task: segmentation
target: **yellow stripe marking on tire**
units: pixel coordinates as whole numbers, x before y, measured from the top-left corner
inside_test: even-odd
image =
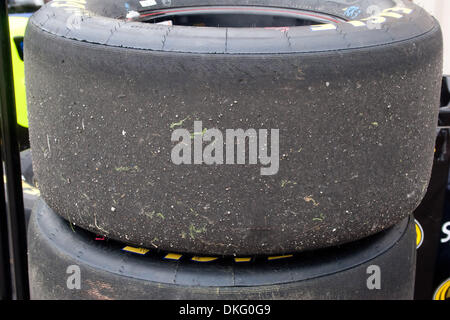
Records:
[[[128,252],[134,253],[136,254],[143,255],[147,254],[150,250],[143,248],[137,248],[129,246],[127,246],[122,249],[122,250]]]
[[[356,27],[362,27],[367,25],[364,22],[356,20],[352,21],[348,21],[348,23]]]
[[[321,24],[319,25],[314,25],[310,26],[310,29],[313,31],[320,31],[331,30],[335,30],[337,29],[336,25],[332,24]]]
[[[274,260],[285,259],[293,257],[292,253],[291,255],[287,255],[277,256],[268,257],[269,262],[270,261]]]
[[[213,257],[193,257],[191,260],[196,262],[200,262],[205,263],[214,261],[218,259],[219,258]]]
[[[182,255],[180,254],[168,253],[170,254],[168,254],[163,258],[166,259],[171,260],[175,260],[177,261],[181,259]]]

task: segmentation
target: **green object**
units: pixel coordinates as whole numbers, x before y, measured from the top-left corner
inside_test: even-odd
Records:
[[[29,18],[22,15],[18,16],[10,15],[9,18],[12,60],[14,81],[17,121],[20,126],[28,128],[27,106],[25,84],[23,52],[23,39]]]

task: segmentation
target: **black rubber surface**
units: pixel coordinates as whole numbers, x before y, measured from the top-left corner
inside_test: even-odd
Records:
[[[184,256],[178,261],[163,260],[164,254],[153,249],[144,256],[128,253],[121,250],[124,246],[114,241],[95,241],[95,235],[72,226],[53,212],[41,199],[34,209],[29,229],[29,261],[32,299],[237,299],[241,300],[250,299],[412,299],[415,264],[415,235],[413,218],[409,218],[389,230],[357,242],[336,248],[320,250],[313,253],[298,254],[289,259],[271,260],[258,256],[248,263],[236,263],[231,259],[221,258],[211,263],[200,263],[192,261],[190,256]],[[69,276],[66,272],[67,268],[74,265],[80,268],[80,289],[69,290],[66,285]],[[368,278],[372,275],[368,266],[379,266],[381,290],[369,290],[367,286]]]
[[[25,214],[27,226],[28,224],[32,210],[40,194],[39,190],[36,187],[36,180],[34,179],[34,175],[32,165],[32,158],[31,149],[20,152],[21,167],[22,177],[22,184],[24,204]]]
[[[34,176],[32,166],[32,162],[31,151],[28,149],[20,153],[21,168],[22,174],[22,184],[24,207],[24,212],[27,226],[28,225],[33,208],[40,195],[39,191],[34,183]],[[4,176],[4,180],[7,178]]]
[[[335,29],[314,31],[312,26],[275,29],[253,28],[222,28],[162,25],[116,18],[126,16],[125,1],[87,1],[85,10],[66,2],[51,2],[31,18],[25,41],[26,76],[29,107],[30,130],[35,170],[44,199],[59,214],[80,226],[125,242],[168,250],[212,254],[270,254],[316,249],[356,240],[381,231],[401,221],[417,207],[426,191],[431,172],[442,68],[442,36],[437,22],[417,6],[405,1],[406,9],[393,9],[395,1],[355,1],[351,4],[362,9],[355,21],[337,23]],[[280,129],[279,173],[272,176],[260,176],[261,165],[174,165],[171,160],[173,129],[184,127],[192,133],[194,120],[203,121],[203,128],[232,129]],[[228,5],[256,4],[266,7],[296,8],[342,20],[348,4],[341,1],[268,1],[213,2]],[[380,25],[368,24],[365,18],[370,5],[376,5],[387,15]],[[172,8],[194,3],[172,1]],[[214,4],[207,1],[195,1],[199,5]],[[140,2],[128,1],[131,7]]]

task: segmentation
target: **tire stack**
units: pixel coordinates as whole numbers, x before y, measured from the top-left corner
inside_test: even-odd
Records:
[[[32,298],[43,299],[412,299],[415,267],[415,232],[412,214],[426,192],[430,176],[439,103],[442,62],[442,37],[438,23],[422,9],[408,1],[368,0],[352,1],[280,0],[209,0],[183,1],[70,0],[49,2],[31,18],[25,38],[25,66],[33,166],[42,196],[31,218],[29,230],[29,258]],[[216,163],[174,164],[172,151],[178,146],[211,147],[223,144],[217,137],[209,146],[205,139],[214,127],[216,133],[236,129],[279,132],[279,140],[259,141],[259,152],[279,149],[279,157],[270,157],[277,170],[262,176],[264,165],[251,163],[250,138],[242,141],[247,150],[244,165],[216,159]],[[69,286],[70,270],[74,265],[81,273],[81,286]],[[172,139],[177,128],[191,132],[183,142]]]

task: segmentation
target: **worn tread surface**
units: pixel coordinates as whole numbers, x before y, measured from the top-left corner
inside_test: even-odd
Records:
[[[75,10],[48,5],[35,14],[29,24],[25,41],[26,76],[34,167],[44,200],[59,214],[86,229],[132,244],[182,252],[225,255],[242,254],[275,254],[315,249],[357,240],[390,227],[408,216],[420,202],[427,188],[432,164],[442,65],[442,36],[437,22],[417,6],[406,2],[412,11],[398,18],[388,17],[380,29],[358,28],[347,22],[334,29],[315,33],[308,27],[291,27],[287,33],[276,30],[245,29],[240,32],[215,28],[170,27],[116,19],[111,6],[104,9],[111,16],[103,17],[93,5],[100,2],[88,0],[79,20],[69,19]],[[275,176],[260,176],[260,165],[174,165],[171,161],[173,127],[184,118],[183,127],[193,131],[193,120],[202,120],[205,128],[232,129],[280,129],[280,170]],[[376,3],[388,8],[392,1],[355,1],[362,4]]]

